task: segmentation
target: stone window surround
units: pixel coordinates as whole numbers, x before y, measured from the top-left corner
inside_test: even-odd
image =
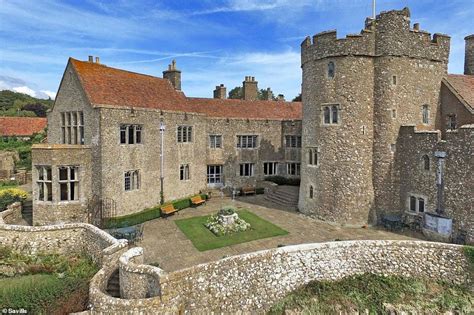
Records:
[[[179,171],[180,181],[189,181],[190,179],[190,164],[188,163],[183,163],[185,164],[180,164]]]
[[[322,103],[321,106],[321,126],[326,127],[336,126],[340,126],[342,123],[342,119],[341,115],[342,111],[341,105],[338,103]],[[328,123],[325,122],[325,107],[328,107],[329,109],[330,114],[329,119],[330,122]],[[333,120],[333,109],[334,105],[337,109],[337,122],[335,123],[332,122]]]
[[[264,176],[273,176],[278,175],[279,172],[278,171],[279,162],[277,161],[264,161],[263,164],[263,170]],[[269,166],[273,166],[271,168],[273,172],[272,174],[266,174],[265,171],[265,164],[269,164]]]
[[[427,196],[420,194],[413,193],[409,192],[408,194],[407,192],[406,204],[406,208],[405,212],[409,213],[410,214],[421,214],[427,212],[427,208],[428,200]],[[416,199],[416,205],[415,203],[416,210],[414,211],[411,210],[411,197],[417,198]],[[420,212],[419,209],[420,203],[420,199],[422,199],[424,203],[424,211]]]
[[[58,173],[59,197],[58,203],[68,203],[79,202],[80,198],[80,167],[76,165],[68,165],[66,166],[62,165],[57,167]],[[67,195],[67,199],[62,200],[61,189],[61,185],[66,185],[67,189],[66,190]],[[61,179],[61,169],[66,169],[66,179]],[[75,194],[71,198],[71,191]],[[74,178],[70,175],[74,173]],[[74,168],[74,172],[70,171]]]
[[[52,176],[53,178],[52,171],[52,167],[49,165],[34,165],[38,173],[38,177],[36,181],[38,188],[38,194],[36,197],[37,202],[52,203],[53,201],[53,193]],[[41,190],[40,185],[43,190],[43,198],[40,198],[40,192]],[[41,178],[40,176],[42,172],[43,176]],[[47,199],[51,198],[51,200]]]
[[[208,138],[209,140],[209,148],[214,149],[223,149],[223,135],[219,134],[209,134]],[[217,143],[219,143],[215,140],[219,139],[220,139],[219,146],[217,146]],[[215,141],[211,140],[214,136]],[[214,147],[213,145],[214,143]]]
[[[235,136],[237,141],[236,146],[237,149],[250,149],[250,150],[259,148],[260,140],[259,142],[260,135],[258,134],[239,134]],[[245,147],[241,147],[241,138],[239,137],[247,137],[247,146]],[[248,137],[255,137],[254,141],[254,146],[250,147],[248,147]],[[239,140],[240,138],[240,142]]]
[[[294,176],[298,177],[301,176],[301,163],[298,161],[288,161],[286,162],[287,174],[289,176]],[[294,165],[295,174],[291,174],[290,171],[291,165]]]
[[[285,148],[290,149],[302,148],[302,136],[300,135],[289,134],[285,134],[284,138],[285,144]]]
[[[427,125],[431,124],[430,123],[430,106],[427,104],[423,104],[421,107],[422,124]]]
[[[239,173],[238,173],[240,177],[251,177],[255,176],[255,163],[251,162],[242,162],[240,163],[239,164]],[[246,171],[245,169],[246,167],[247,164],[249,167],[248,172],[249,170],[249,175],[245,175]]]
[[[68,111],[64,112],[60,112],[61,126],[61,143],[66,144],[83,145],[85,141],[84,138],[84,115],[82,111]]]
[[[398,76],[396,75],[392,75],[391,78],[391,84],[392,86],[396,86],[398,83]]]
[[[129,192],[137,190],[139,190],[141,185],[140,184],[141,177],[140,174],[140,170],[129,170],[124,172],[124,190],[125,192]],[[128,176],[128,184],[129,188],[127,190],[127,174]]]
[[[320,166],[320,148],[319,146],[315,146],[313,147],[309,147],[307,148],[308,156],[308,161],[307,165],[310,167],[316,168]],[[316,164],[315,162],[316,160]]]
[[[309,190],[309,198],[312,199],[314,198],[314,185],[310,184],[309,187],[308,192]]]
[[[122,145],[143,144],[143,126],[139,124],[120,124],[119,129],[119,144]],[[130,130],[132,130],[133,139],[133,143],[130,143]],[[124,142],[122,140],[122,131],[125,131],[125,135]]]
[[[176,128],[176,142],[181,144],[186,143],[192,143],[194,138],[193,131],[193,126],[191,125],[178,125]],[[181,132],[180,130],[181,127]],[[180,136],[181,133],[181,138]]]
[[[332,60],[327,63],[326,79],[333,80],[335,78],[336,70],[335,62]]]
[[[446,115],[446,129],[449,130],[453,130],[457,129],[457,115],[453,113],[451,113]]]
[[[431,169],[431,160],[429,154],[423,154],[421,160],[421,169],[426,172],[429,172]]]

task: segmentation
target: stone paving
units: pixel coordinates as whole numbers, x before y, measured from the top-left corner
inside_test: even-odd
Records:
[[[263,199],[263,195],[251,197],[242,197],[234,201],[229,198],[214,197],[205,204],[196,208],[185,209],[169,217],[156,219],[145,223],[143,240],[135,244],[144,248],[145,263],[158,263],[161,268],[169,272],[199,264],[221,259],[225,257],[273,248],[279,245],[291,245],[305,243],[312,243],[339,240],[357,240],[380,239],[389,240],[420,239],[421,235],[398,234],[376,228],[348,227],[332,224],[311,218],[296,212],[271,208],[271,204]],[[179,219],[205,215],[217,212],[224,205],[232,205],[237,208],[245,208],[288,231],[288,235],[262,239],[212,250],[200,252],[194,247],[189,239],[181,232],[173,221]]]

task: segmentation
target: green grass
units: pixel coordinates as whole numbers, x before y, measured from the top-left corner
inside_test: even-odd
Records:
[[[370,314],[383,314],[383,303],[389,303],[395,305],[403,305],[429,313],[440,313],[448,310],[457,311],[463,314],[472,314],[474,299],[468,288],[464,286],[449,284],[432,280],[407,278],[399,276],[386,277],[372,274],[365,274],[348,277],[335,282],[325,281],[313,281],[289,294],[270,309],[269,314],[284,314],[287,310],[305,314],[330,314],[337,313],[369,310]]]
[[[4,190],[12,188],[16,188],[19,186],[17,185],[0,185],[0,190]]]
[[[273,224],[261,218],[247,210],[241,210],[237,212],[240,218],[251,224],[251,229],[243,232],[239,232],[234,234],[221,236],[216,236],[204,226],[209,216],[202,216],[186,219],[176,220],[175,222],[180,230],[188,237],[196,248],[200,251],[204,251],[223,247],[238,244],[254,240],[289,234],[288,232]]]

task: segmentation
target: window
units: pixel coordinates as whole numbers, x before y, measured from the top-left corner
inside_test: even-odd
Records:
[[[78,166],[63,166],[58,168],[59,172],[59,181],[58,179],[60,194],[60,201],[68,201],[79,200],[79,181]]]
[[[422,108],[422,123],[425,124],[429,124],[429,106],[427,105],[423,105]]]
[[[183,143],[192,142],[192,126],[178,126],[177,129],[177,142],[179,143]]]
[[[257,142],[258,136],[256,135],[238,135],[237,138],[237,148],[256,148],[257,146]]]
[[[289,148],[301,148],[302,141],[300,140],[302,139],[301,136],[291,135],[286,135],[285,137],[286,147]]]
[[[394,120],[397,116],[397,112],[396,109],[392,109],[391,112],[391,116]]]
[[[326,124],[338,124],[339,122],[339,110],[338,105],[332,105],[330,106],[324,106],[323,109],[323,123]]]
[[[49,166],[38,166],[37,168],[38,174],[37,185],[38,189],[38,193],[37,200],[42,201],[52,201],[52,174],[51,167]]]
[[[309,198],[312,199],[313,199],[314,191],[313,187],[314,186],[310,185],[309,192]]]
[[[335,66],[334,61],[333,63],[332,61],[328,63],[327,75],[330,79],[334,78],[335,74]]]
[[[308,151],[308,163],[309,165],[313,165],[315,166],[319,165],[319,148],[310,148]]]
[[[424,155],[422,159],[423,165],[423,170],[429,171],[430,169],[430,159],[428,155]]]
[[[82,111],[75,111],[71,112],[61,112],[61,142],[64,144],[84,144],[84,116]]]
[[[250,177],[254,175],[254,164],[252,163],[242,163],[244,164],[240,164],[240,176]]]
[[[447,129],[450,130],[455,130],[457,127],[456,115],[454,114],[449,114],[451,115],[447,115]]]
[[[210,148],[221,148],[222,146],[222,136],[220,135],[211,135],[209,136]]]
[[[419,196],[414,195],[410,195],[409,198],[409,210],[412,212],[416,212],[421,213],[425,212],[425,210],[426,198]]]
[[[180,180],[189,180],[190,178],[190,173],[189,164],[181,164],[180,167]]]
[[[396,150],[396,144],[390,144],[390,150],[392,154],[394,154]]]
[[[392,78],[392,83],[393,85],[397,85],[397,76],[393,75]]]
[[[124,185],[125,191],[127,191],[136,190],[140,188],[140,179],[139,170],[132,170],[124,173]]]
[[[300,174],[300,163],[287,163],[287,174],[290,175],[295,176],[299,176]]]
[[[120,144],[141,144],[142,142],[142,127],[139,125],[121,125],[120,128]]]
[[[223,183],[223,166],[221,165],[208,165],[207,168],[207,183],[210,184],[219,184]]]
[[[277,175],[278,162],[265,162],[263,163],[264,169],[264,175],[268,176],[271,175]]]

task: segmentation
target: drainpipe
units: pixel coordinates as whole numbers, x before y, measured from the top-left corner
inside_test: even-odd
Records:
[[[164,204],[164,136],[165,126],[162,119],[161,119],[160,124],[160,138],[161,142],[160,147],[160,204]]]
[[[436,151],[434,156],[438,158],[437,169],[436,183],[437,187],[437,207],[436,212],[440,215],[444,215],[443,201],[444,181],[443,175],[444,171],[444,167],[446,155],[446,152],[442,151]]]

